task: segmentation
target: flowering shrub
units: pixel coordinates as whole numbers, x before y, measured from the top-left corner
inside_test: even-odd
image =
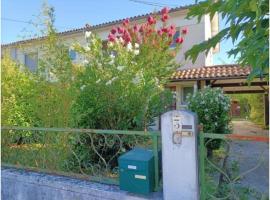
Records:
[[[224,95],[222,90],[218,88],[214,89],[208,87],[201,90],[193,95],[189,95],[187,98],[188,104],[188,108],[193,111],[197,113],[199,120],[200,123],[203,124],[203,130],[204,132],[213,133],[229,133],[229,126],[230,118],[229,114],[230,106],[230,99],[229,97]]]
[[[85,47],[75,43],[74,47],[84,58],[84,71],[80,74],[77,86],[80,93],[73,107],[74,116],[78,126],[91,128],[122,129],[146,129],[152,123],[154,118],[164,111],[165,106],[170,103],[171,99],[169,92],[163,87],[169,77],[175,70],[178,66],[174,61],[174,57],[184,40],[183,38],[187,31],[184,27],[182,31],[182,36],[173,41],[173,36],[176,31],[175,26],[167,24],[169,8],[163,8],[161,19],[164,25],[158,29],[155,28],[157,19],[157,16],[149,16],[146,22],[142,24],[132,24],[128,19],[124,20],[121,26],[115,27],[110,31],[105,47],[101,40],[93,33],[86,31],[85,36],[87,43]],[[177,47],[173,49],[169,48],[172,42],[177,42]]]
[[[85,36],[87,44],[84,47],[76,43],[73,48],[81,54],[84,59],[84,69],[78,77],[77,88],[80,93],[73,106],[75,126],[85,128],[127,130],[127,129],[138,130],[145,130],[153,123],[154,119],[160,115],[172,101],[172,97],[171,92],[164,88],[164,84],[168,81],[169,76],[179,67],[174,61],[175,55],[180,48],[181,43],[184,41],[183,37],[177,39],[177,41],[173,41],[173,36],[176,30],[174,25],[167,24],[168,14],[169,10],[166,8],[162,10],[161,19],[164,25],[158,29],[155,28],[157,20],[157,16],[149,16],[144,24],[132,24],[128,19],[124,20],[121,26],[113,27],[108,36],[108,41],[104,43],[92,32],[86,31]],[[91,146],[89,136],[82,136],[81,140],[83,143],[79,144],[75,144],[74,149],[79,158],[82,165],[88,166],[91,161],[98,159],[88,146]],[[121,149],[120,153],[130,149],[130,144],[135,144],[134,138],[126,137],[122,139],[122,148],[114,141],[111,142],[115,145],[107,149],[101,149],[102,147],[96,147],[105,159],[112,159],[114,150]],[[102,136],[96,136],[94,143],[98,143],[103,140]],[[176,48],[170,48],[171,42],[176,42]],[[148,142],[143,140],[139,142],[143,144]],[[118,164],[115,157],[113,163]],[[77,162],[75,157],[73,162]]]
[[[203,131],[209,133],[216,133],[225,134],[230,133],[229,122],[230,124],[230,118],[229,114],[230,108],[230,98],[224,95],[222,90],[220,88],[214,89],[207,87],[192,95],[187,96],[188,107],[190,110],[197,113],[199,122],[203,125]],[[208,148],[213,149],[217,149],[220,145],[220,140],[216,140],[209,143]]]

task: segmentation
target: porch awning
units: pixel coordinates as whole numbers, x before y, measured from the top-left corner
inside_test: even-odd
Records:
[[[178,81],[197,80],[207,80],[228,79],[232,79],[245,78],[249,75],[251,71],[249,67],[241,67],[240,65],[234,64],[230,64],[232,65],[219,65],[200,67],[201,68],[187,69],[179,70],[172,74],[171,81]]]
[[[269,82],[258,78],[255,78],[252,82],[248,83],[247,78],[251,71],[251,68],[247,67],[242,67],[236,64],[232,64],[228,65],[221,65],[207,66],[198,68],[190,69],[181,69],[175,72],[171,77],[171,81],[170,85],[179,84],[190,81],[197,82],[198,84],[198,88],[200,88],[204,85],[208,85],[212,87],[218,87],[222,88],[224,92],[229,94],[232,93],[268,93]]]

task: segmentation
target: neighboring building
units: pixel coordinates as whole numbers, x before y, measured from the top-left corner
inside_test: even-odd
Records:
[[[184,109],[186,106],[186,98],[187,94],[191,93],[207,85],[214,87],[222,87],[226,93],[265,93],[267,96],[268,86],[269,84],[257,78],[249,87],[246,82],[246,79],[250,72],[250,68],[243,68],[237,65],[225,65],[213,66],[213,55],[219,51],[219,45],[215,48],[210,50],[208,54],[201,53],[194,64],[189,60],[184,60],[184,53],[194,45],[207,40],[215,35],[219,30],[218,15],[215,15],[211,22],[209,15],[205,15],[199,23],[196,18],[188,19],[185,18],[187,14],[189,6],[176,8],[171,9],[169,23],[175,24],[177,28],[187,27],[189,32],[186,37],[181,50],[176,56],[176,60],[179,64],[182,67],[172,75],[171,81],[168,85],[175,93],[175,102],[172,108],[179,109]],[[2,53],[5,52],[10,54],[12,58],[29,67],[30,70],[34,71],[37,66],[38,58],[42,56],[42,52],[40,52],[40,47],[44,38],[36,38],[2,45]],[[66,44],[71,46],[74,42],[78,42],[82,45],[86,44],[84,36],[86,28],[81,28],[59,33],[59,35]],[[106,40],[109,33],[112,28],[121,24],[123,19],[115,21],[109,22],[89,27],[91,31],[96,33],[101,39]],[[146,21],[149,14],[137,16],[130,18],[131,24],[140,24]],[[75,52],[70,49],[70,56],[74,63],[80,63],[83,59]],[[160,19],[157,23],[157,28],[162,25]],[[268,117],[268,109],[265,109],[265,116]],[[267,105],[268,97],[266,96],[265,101],[265,105]]]

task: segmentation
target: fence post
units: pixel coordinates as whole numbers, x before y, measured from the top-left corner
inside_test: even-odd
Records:
[[[205,152],[204,137],[203,132],[200,132],[199,135],[199,169],[200,185],[200,198],[201,200],[205,200],[206,198],[205,194],[206,190],[205,186]]]
[[[156,134],[152,134],[152,140],[154,159],[155,177],[154,180],[155,178],[155,185],[154,190],[157,191],[159,186],[159,165],[158,150],[158,135]]]

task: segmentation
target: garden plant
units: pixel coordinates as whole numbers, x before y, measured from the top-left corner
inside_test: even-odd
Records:
[[[168,7],[161,10],[161,16],[155,15],[149,16],[146,22],[142,24],[131,23],[129,19],[125,19],[121,26],[113,27],[108,36],[108,42],[104,42],[89,30],[85,32],[86,45],[82,46],[76,43],[73,47],[84,59],[84,66],[82,71],[78,76],[78,80],[76,86],[79,94],[72,108],[76,128],[77,127],[103,129],[128,130],[148,130],[153,123],[166,109],[172,102],[172,93],[164,87],[171,75],[179,66],[175,63],[174,58],[176,54],[180,49],[187,31],[186,27],[181,30],[182,36],[174,39],[173,37],[176,32],[175,25],[168,24],[169,12]],[[102,157],[108,160],[117,153],[119,154],[128,150],[135,145],[135,140],[131,137],[126,137],[122,138],[112,146],[106,148],[102,145],[98,145],[114,139],[105,137],[97,136],[93,139],[86,135],[75,145],[75,151],[79,158],[80,162],[87,166],[94,160],[101,159],[92,151],[94,145]],[[150,140],[136,138],[140,140],[141,145],[150,145]],[[162,26],[157,28],[156,22],[159,17],[163,23]],[[112,161],[112,167],[116,166],[116,158]],[[176,48],[170,48],[171,44],[176,44]],[[74,162],[79,162],[77,157]]]
[[[218,88],[214,89],[207,87],[191,95],[190,94],[187,98],[188,105],[188,109],[197,113],[198,117],[199,123],[203,125],[203,132],[208,133],[226,134],[230,133],[230,121],[231,119],[229,115],[230,105],[230,98],[223,93],[222,89]],[[212,150],[220,148],[220,140],[217,139],[210,142],[207,147],[208,152],[208,156],[212,156]]]

